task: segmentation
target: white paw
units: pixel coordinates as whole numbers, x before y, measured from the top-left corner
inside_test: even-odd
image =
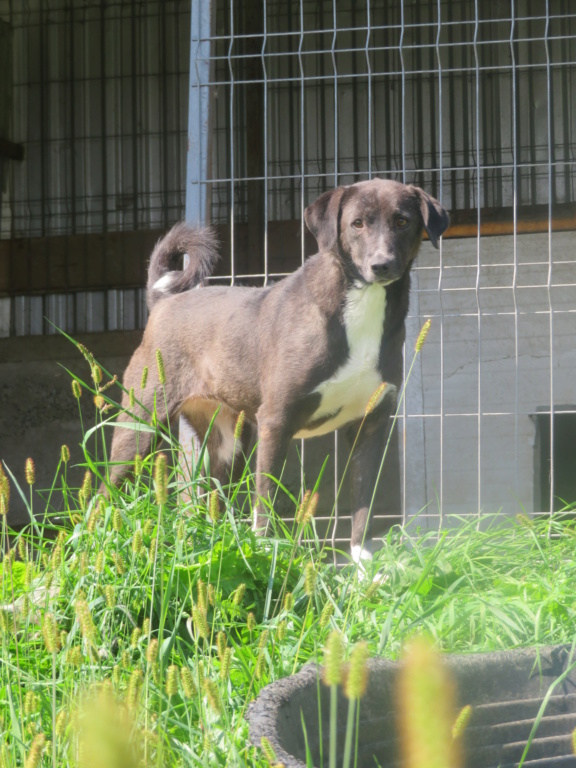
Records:
[[[260,512],[258,505],[256,505],[253,510],[252,531],[257,535],[266,535],[267,527],[267,520],[262,518]]]
[[[353,545],[351,548],[351,558],[353,562],[359,565],[362,565],[362,561],[368,561],[373,559],[371,552],[360,545]]]

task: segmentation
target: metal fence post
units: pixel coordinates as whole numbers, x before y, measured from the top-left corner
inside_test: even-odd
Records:
[[[205,225],[209,218],[209,178],[211,161],[210,108],[211,38],[213,7],[212,0],[192,0],[191,17],[190,73],[189,98],[185,220],[191,225]],[[181,416],[179,424],[179,439],[182,451],[180,461],[184,483],[195,463],[201,444],[198,436],[191,428],[187,421]]]

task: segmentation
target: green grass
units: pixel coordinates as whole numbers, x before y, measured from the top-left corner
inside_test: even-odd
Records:
[[[333,629],[341,631],[347,654],[360,641],[367,641],[370,653],[397,659],[407,639],[425,632],[445,651],[473,652],[573,641],[575,636],[576,530],[572,523],[556,519],[533,522],[523,517],[503,525],[495,519],[452,519],[445,533],[420,532],[415,524],[389,532],[364,579],[353,565],[335,569],[330,552],[316,537],[312,521],[304,531],[312,544],[299,545],[301,526],[282,531],[281,538],[256,538],[235,508],[247,504],[245,490],[253,482],[247,470],[239,485],[214,492],[194,470],[188,482],[186,505],[179,499],[177,475],[154,480],[155,457],[149,458],[134,481],[105,501],[85,485],[81,491],[67,487],[65,461],[61,461],[54,486],[64,489],[63,523],[34,526],[20,534],[5,553],[0,574],[0,641],[3,647],[0,677],[0,766],[93,766],[267,766],[262,750],[249,745],[245,708],[265,685],[299,670],[308,660],[322,661],[327,638]],[[86,471],[105,474],[106,462],[95,460],[99,430],[86,429]],[[40,511],[33,485],[20,491]],[[13,494],[20,493],[6,469],[7,481]]]

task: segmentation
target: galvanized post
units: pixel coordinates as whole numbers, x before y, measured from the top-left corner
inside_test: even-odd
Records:
[[[209,216],[208,185],[208,178],[210,171],[211,147],[210,122],[210,93],[212,6],[211,0],[192,0],[191,19],[190,85],[189,94],[187,171],[186,190],[186,222],[193,224],[205,224]]]
[[[204,226],[209,218],[209,179],[211,160],[210,102],[211,44],[212,16],[213,8],[211,0],[192,0],[191,17],[190,74],[188,124],[188,139],[185,218],[189,224]],[[186,486],[201,446],[199,438],[182,416],[179,425],[179,439],[182,450],[180,463],[183,474],[183,482]],[[184,491],[184,497],[189,496]]]

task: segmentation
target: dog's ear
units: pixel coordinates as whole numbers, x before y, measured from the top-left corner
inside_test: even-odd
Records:
[[[424,227],[428,235],[433,246],[438,249],[438,238],[445,232],[449,225],[449,217],[448,213],[437,200],[432,197],[426,192],[418,187],[416,187],[421,199],[421,211]]]
[[[343,193],[346,187],[341,186],[322,194],[317,200],[305,209],[304,216],[306,224],[316,239],[321,252],[330,251],[336,243],[338,236],[338,220],[340,204]]]

